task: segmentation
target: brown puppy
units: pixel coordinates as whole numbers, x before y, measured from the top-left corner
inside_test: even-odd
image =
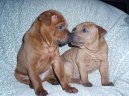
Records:
[[[48,75],[50,76],[51,71],[54,71],[55,76],[56,75],[62,86],[62,88],[68,92],[72,93],[76,93],[77,91],[77,89],[75,88],[70,86],[66,80],[64,73],[64,66],[63,62],[60,57],[59,52],[59,45],[64,45],[64,44],[68,43],[69,33],[69,32],[67,28],[67,24],[62,14],[54,10],[49,10],[40,14],[36,19],[30,28],[26,33],[24,36],[23,40],[22,45],[17,56],[17,64],[15,72],[15,75],[16,79],[23,83],[30,85],[33,89],[34,87],[35,93],[39,96],[45,96],[48,94],[46,90],[42,87],[42,81],[48,80],[47,79]]]
[[[97,70],[95,69],[99,69],[101,76],[101,81],[102,85],[106,86],[113,86],[113,83],[109,81],[108,72],[108,65],[109,67],[108,60],[108,47],[104,37],[104,35],[106,32],[106,30],[99,26],[91,22],[86,22],[78,25],[73,29],[72,36],[72,42],[71,44],[76,46],[77,47],[72,47],[71,49],[67,51],[62,55],[62,59],[65,63],[65,67],[67,78],[69,82],[77,82],[89,87],[93,85],[88,81],[88,73]]]

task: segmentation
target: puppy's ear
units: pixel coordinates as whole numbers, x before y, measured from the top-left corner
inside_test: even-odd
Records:
[[[104,36],[107,32],[105,29],[100,26],[96,26],[98,27],[99,36],[100,38]]]
[[[57,19],[57,15],[54,14],[50,12],[43,12],[38,18],[39,22],[40,21],[44,24],[48,26],[52,24],[51,23],[56,21]]]

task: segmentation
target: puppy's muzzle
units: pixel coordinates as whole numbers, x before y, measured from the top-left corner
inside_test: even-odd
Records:
[[[73,42],[73,39],[75,35],[74,33],[69,33],[69,35],[68,39],[69,43]]]
[[[67,29],[66,31],[66,35],[65,35],[63,40],[58,40],[58,44],[60,48],[61,47],[69,43],[70,41],[71,36],[70,38],[70,33]]]
[[[73,32],[74,33],[70,33],[69,37],[69,41],[68,45],[71,47],[79,47],[77,46],[82,45],[82,42],[80,42],[80,37],[76,34]]]
[[[73,47],[76,46],[72,44],[74,41],[75,34],[74,33],[70,33],[69,36],[68,41],[69,41],[68,45],[69,47]]]
[[[69,39],[69,43],[73,43],[78,42],[80,41],[80,37],[76,34],[74,33],[70,33]]]

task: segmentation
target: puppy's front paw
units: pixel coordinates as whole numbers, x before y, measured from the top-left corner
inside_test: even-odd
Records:
[[[92,87],[93,86],[91,82],[86,83],[82,84],[83,85],[86,87]]]
[[[45,90],[37,90],[36,93],[37,96],[47,96],[48,92]]]
[[[101,85],[106,86],[114,86],[113,82],[108,82],[110,83],[104,83]]]
[[[65,89],[67,91],[65,92],[72,93],[77,93],[78,91],[79,90],[74,87],[69,87]]]

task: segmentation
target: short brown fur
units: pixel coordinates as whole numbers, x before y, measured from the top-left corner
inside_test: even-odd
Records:
[[[101,76],[101,81],[102,85],[107,86],[105,85],[113,86],[113,83],[109,81],[108,70],[108,65],[109,67],[108,60],[108,47],[105,39],[104,36],[106,34],[106,30],[99,26],[91,22],[86,22],[78,25],[73,29],[72,36],[72,45],[76,46],[77,47],[73,47],[67,51],[61,56],[63,61],[65,62],[65,67],[67,78],[69,82],[75,82],[80,83],[85,86],[91,87],[92,85],[92,84],[88,79],[88,73],[92,72],[98,69],[99,69]]]
[[[28,31],[25,33],[21,47],[17,56],[17,65],[15,71],[15,76],[17,80],[28,85],[35,90],[36,95],[41,96],[45,96],[48,94],[46,90],[44,89],[42,85],[42,81],[46,81],[48,77],[54,76],[50,74],[53,73],[57,76],[57,77],[63,89],[71,93],[76,93],[77,91],[77,89],[69,85],[65,77],[64,70],[64,66],[63,62],[60,57],[59,52],[59,45],[63,45],[68,43],[69,32],[67,28],[67,23],[62,14],[54,10],[47,10],[38,16]]]

